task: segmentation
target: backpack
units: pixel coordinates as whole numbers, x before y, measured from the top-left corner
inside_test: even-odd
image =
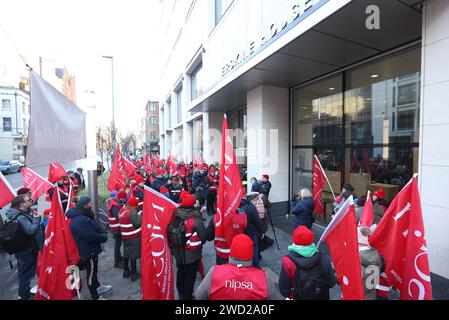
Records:
[[[308,269],[304,269],[298,266],[295,273],[295,286],[293,290],[294,298],[296,300],[329,300],[329,287],[325,278],[324,272],[321,267],[321,255],[320,258],[316,264],[312,267]]]
[[[172,245],[176,247],[185,247],[188,239],[186,235],[186,229],[184,221],[179,215],[174,215],[172,220],[170,224],[169,224],[167,228],[167,232],[168,242]]]
[[[266,211],[263,200],[258,195],[252,202],[256,208],[258,212],[260,220],[261,218],[262,220],[265,216],[265,211]]]
[[[10,255],[22,252],[27,250],[33,248],[32,236],[27,235],[23,230],[17,218],[21,215],[27,216],[23,213],[19,213],[12,218],[5,221],[4,224],[0,225],[0,247]]]

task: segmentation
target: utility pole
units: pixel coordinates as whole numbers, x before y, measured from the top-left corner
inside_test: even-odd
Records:
[[[103,58],[110,59],[111,61],[111,72],[112,92],[112,136],[113,148],[115,151],[116,147],[116,139],[115,120],[115,114],[114,95],[114,73],[113,60],[113,56],[103,56]]]

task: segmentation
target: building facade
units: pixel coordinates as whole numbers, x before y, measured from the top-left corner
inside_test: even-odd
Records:
[[[337,195],[344,183],[351,183],[359,196],[382,188],[390,202],[415,173],[419,173],[419,182],[431,270],[435,277],[449,279],[449,235],[445,231],[449,226],[449,207],[445,182],[449,176],[449,152],[443,137],[449,133],[449,64],[443,62],[449,55],[449,2],[444,0],[287,0],[229,0],[185,1],[165,0],[162,5],[162,59],[160,124],[161,154],[165,157],[169,152],[189,161],[200,153],[207,162],[220,161],[222,118],[227,114],[239,163],[249,179],[267,173],[274,187],[270,195],[276,214],[286,214],[291,196],[302,188],[312,188],[312,160],[314,153],[318,156]],[[329,223],[331,212],[331,189],[326,186],[324,190],[326,214],[315,222],[323,227]]]
[[[145,136],[144,134],[145,139],[144,148],[150,155],[154,154],[155,155],[159,155],[160,150],[159,141],[159,102],[155,101],[148,101],[148,102],[145,108],[146,112],[144,127],[145,129]]]
[[[28,128],[30,116],[30,105],[29,92],[16,88],[12,86],[6,85],[0,83],[0,123],[1,127],[0,132],[0,160],[16,160],[24,162],[26,152]]]

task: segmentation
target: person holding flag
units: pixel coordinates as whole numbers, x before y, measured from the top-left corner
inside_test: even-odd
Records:
[[[101,294],[108,292],[113,289],[111,285],[101,285],[98,280],[97,276],[98,270],[98,255],[102,252],[102,248],[101,244],[107,241],[107,233],[99,223],[95,219],[91,204],[91,198],[82,195],[76,203],[76,208],[70,208],[66,214],[67,218],[71,219],[70,226],[70,230],[79,252],[80,259],[79,266],[80,270],[85,269],[87,274],[87,283],[91,296],[93,300],[104,300]]]
[[[40,224],[42,219],[36,210],[32,210],[32,199],[27,195],[21,195],[14,198],[11,202],[11,206],[5,213],[7,219],[15,219],[20,225],[21,229],[25,235],[29,237],[29,248],[16,253],[15,253],[18,269],[18,292],[20,300],[30,300],[30,283],[36,273],[36,268],[38,253],[42,248],[44,244],[44,240],[45,236]]]

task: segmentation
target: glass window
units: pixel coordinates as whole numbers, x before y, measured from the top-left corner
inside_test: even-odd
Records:
[[[203,148],[203,118],[196,120],[193,121],[192,147],[193,155],[196,160],[200,154],[202,154]]]
[[[156,104],[152,103],[150,103],[149,106],[149,112],[152,112],[156,111]]]
[[[155,116],[151,116],[149,119],[150,126],[151,125],[157,125],[157,118]]]
[[[229,6],[233,0],[215,0],[215,24],[219,24],[218,23],[221,19],[221,18],[224,14]]]
[[[150,132],[150,140],[157,140],[157,137],[156,132]]]
[[[182,102],[182,86],[177,92],[176,90],[177,102],[177,123],[180,123],[182,120],[182,107],[183,109]]]
[[[9,109],[11,108],[10,101],[9,99],[3,99],[2,101],[2,105],[3,109]]]
[[[342,77],[340,75],[333,78],[295,90],[293,92],[293,145],[317,145],[342,144],[342,112],[343,108]]]
[[[193,100],[199,96],[203,93],[202,80],[202,73],[203,75],[202,68],[202,63],[200,63],[191,74],[191,100]]]
[[[3,120],[3,131],[6,132],[11,132],[12,130],[12,122],[10,117],[4,117]]]

